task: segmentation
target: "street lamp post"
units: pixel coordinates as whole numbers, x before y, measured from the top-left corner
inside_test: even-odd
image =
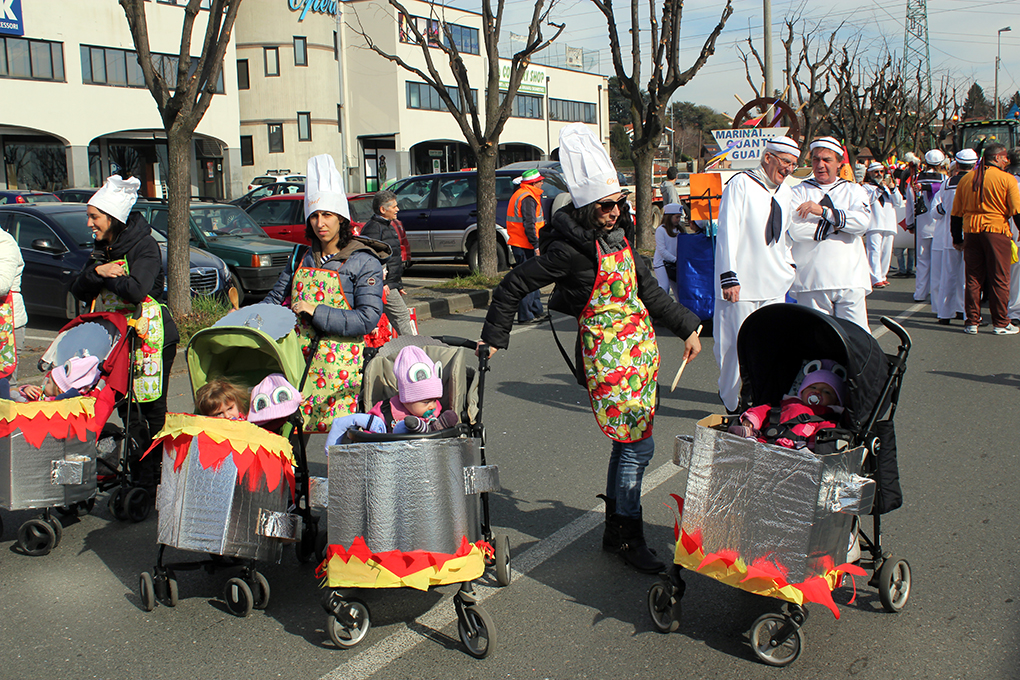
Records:
[[[1008,26],[997,30],[997,54],[995,64],[995,86],[994,90],[995,104],[995,119],[1000,119],[1000,105],[998,89],[1000,56],[1001,50],[1001,34],[1004,32],[1010,32],[1012,28]]]

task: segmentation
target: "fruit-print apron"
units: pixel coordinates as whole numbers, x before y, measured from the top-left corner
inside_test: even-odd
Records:
[[[10,292],[0,302],[0,379],[8,377],[13,374],[17,364],[17,356],[14,333],[14,310],[13,303],[14,293]]]
[[[335,418],[356,413],[361,383],[361,366],[364,337],[336,337],[322,336],[317,350],[308,367],[308,376],[302,390],[303,397],[302,408],[306,432],[316,433],[327,432]],[[318,305],[322,304],[342,310],[352,310],[344,294],[338,273],[330,270],[301,267],[294,273],[292,284],[292,303],[299,300]],[[301,337],[302,352],[307,361],[316,332],[303,313],[299,318],[298,331]]]
[[[654,332],[647,309],[637,296],[637,285],[635,264],[629,247],[606,255],[598,246],[599,267],[591,297],[579,316],[583,363],[592,409],[601,430],[611,439],[621,442],[636,442],[651,436],[655,407],[658,369],[660,361]]]
[[[148,403],[156,400],[162,395],[163,379],[163,365],[162,356],[165,338],[161,305],[150,296],[146,296],[142,302],[142,313],[135,326],[138,337],[138,344],[133,356],[134,370],[134,379],[132,387],[135,400],[140,403]],[[137,306],[104,289],[99,298],[99,309],[119,313],[131,320],[134,316]],[[128,262],[124,259],[113,261],[121,265],[126,275],[130,274]]]

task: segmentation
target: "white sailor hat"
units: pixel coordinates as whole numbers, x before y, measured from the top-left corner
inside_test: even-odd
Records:
[[[812,151],[818,148],[828,149],[834,152],[841,159],[844,152],[843,148],[839,141],[830,136],[826,136],[813,140],[810,145],[810,150]]]
[[[972,148],[966,148],[955,154],[955,158],[958,164],[973,165],[977,163],[978,159],[977,153]]]
[[[866,171],[871,172],[884,170],[884,166],[880,163],[876,162],[872,162],[868,167]]]
[[[769,139],[766,143],[765,150],[774,153],[783,153],[799,156],[801,152],[798,143],[790,137],[784,136]]]
[[[925,153],[924,159],[927,164],[933,166],[940,166],[946,159],[945,153],[937,149],[932,149]]]

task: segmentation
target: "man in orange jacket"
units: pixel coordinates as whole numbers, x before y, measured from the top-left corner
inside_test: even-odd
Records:
[[[510,246],[517,266],[539,254],[538,235],[545,222],[541,203],[543,178],[537,169],[529,169],[523,173],[519,188],[512,196],[508,206],[506,227],[508,232]],[[536,290],[521,299],[518,307],[517,322],[521,324],[526,323],[539,323],[549,318],[543,311],[540,291]]]

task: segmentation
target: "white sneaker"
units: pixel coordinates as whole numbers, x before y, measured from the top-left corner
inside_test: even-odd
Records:
[[[1019,328],[1011,323],[1004,327],[997,327],[993,329],[994,334],[999,335],[1014,335],[1020,333],[1020,328]]]
[[[978,325],[965,325],[963,331],[968,334],[975,335],[978,333]]]

